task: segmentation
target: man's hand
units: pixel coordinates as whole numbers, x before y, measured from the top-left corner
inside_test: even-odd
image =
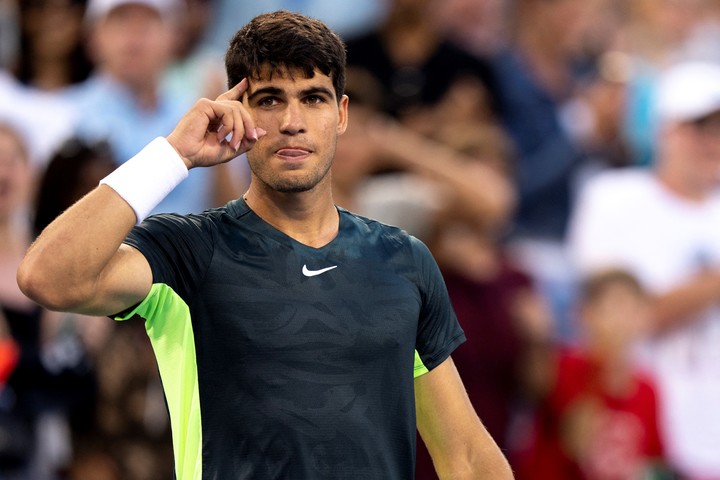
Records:
[[[251,149],[257,140],[267,133],[261,128],[256,129],[252,117],[242,104],[241,100],[248,87],[248,80],[244,79],[231,89],[217,97],[215,101],[204,99],[198,101],[179,122],[167,139],[182,158],[188,168],[210,166],[226,162]],[[230,139],[226,139],[230,133]]]

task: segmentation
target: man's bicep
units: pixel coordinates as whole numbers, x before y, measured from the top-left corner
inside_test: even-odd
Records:
[[[138,250],[123,243],[110,261],[98,279],[93,300],[80,313],[96,315],[111,315],[128,309],[143,300],[149,292],[152,286],[152,270],[145,256]]]
[[[480,423],[471,404],[456,368],[451,357],[449,357],[435,368],[415,379],[415,397],[418,428],[423,439],[431,452],[434,447],[447,446],[446,442],[452,440],[456,433],[464,428],[467,423]]]
[[[415,393],[418,430],[433,460],[435,467],[440,478],[466,478],[499,479],[512,478],[508,465],[494,441],[483,426],[470,401],[451,357],[427,373],[415,379]]]
[[[480,422],[469,400],[459,375],[450,356],[444,362],[427,373],[415,379],[415,396],[417,416],[417,424],[420,434],[435,462],[440,458],[446,458],[447,454],[453,450],[452,443],[463,439],[463,434],[480,426]]]

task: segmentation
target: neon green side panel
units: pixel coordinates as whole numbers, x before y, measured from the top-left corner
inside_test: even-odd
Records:
[[[414,371],[414,378],[417,378],[423,375],[429,371],[423,363],[421,359],[417,350],[415,350]]]
[[[142,317],[156,357],[170,415],[174,453],[175,468],[178,480],[197,479],[202,478],[202,436],[196,356],[194,338],[188,305],[166,284],[154,284],[148,296],[134,309],[116,320],[125,320],[136,314]]]

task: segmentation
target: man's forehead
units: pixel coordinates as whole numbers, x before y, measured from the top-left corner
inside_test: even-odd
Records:
[[[312,72],[310,78],[305,70],[298,68],[278,67],[272,68],[266,65],[261,68],[257,75],[254,75],[249,78],[249,93],[261,88],[271,87],[283,90],[299,88],[304,89],[312,85],[328,87],[332,89],[333,83],[331,78],[316,68]]]

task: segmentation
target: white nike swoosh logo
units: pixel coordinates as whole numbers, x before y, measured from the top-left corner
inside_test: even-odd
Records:
[[[317,270],[309,270],[306,265],[303,265],[302,272],[304,276],[310,277],[319,275],[335,268],[337,268],[337,265]]]

